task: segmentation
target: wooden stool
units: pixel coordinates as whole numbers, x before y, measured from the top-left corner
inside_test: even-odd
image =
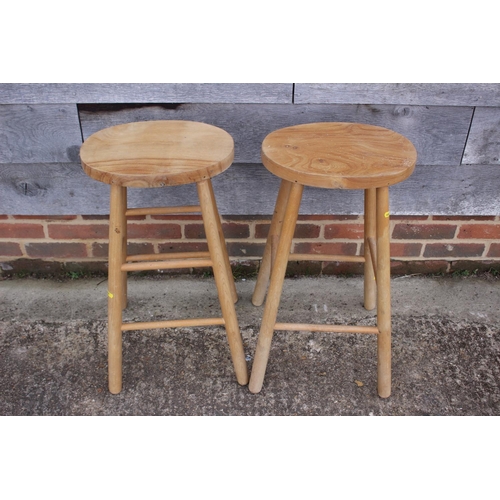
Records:
[[[284,128],[271,132],[262,143],[262,160],[267,169],[282,180],[268,237],[252,300],[253,305],[262,305],[270,277],[270,282],[249,385],[250,392],[258,393],[262,387],[274,330],[370,333],[378,335],[378,392],[381,397],[389,397],[391,389],[391,340],[390,273],[389,198],[388,187],[405,179],[412,173],[416,162],[416,151],[411,142],[399,134],[381,127],[351,123],[314,123]],[[288,259],[294,260],[339,261],[364,262],[364,305],[368,311],[377,307],[377,327],[280,323],[276,321]],[[291,246],[304,186],[332,189],[363,189],[365,193],[364,204],[364,256],[290,254]]]
[[[148,121],[114,126],[100,131],[90,136],[82,145],[80,153],[83,169],[91,178],[111,185],[110,192],[108,299],[108,368],[110,393],[120,393],[122,386],[122,331],[145,329],[218,325],[225,326],[237,381],[243,385],[248,383],[247,367],[234,305],[237,300],[237,296],[211,182],[211,178],[227,169],[232,163],[234,156],[234,143],[232,137],[223,130],[207,124],[185,121]],[[122,311],[127,305],[127,271],[205,267],[213,268],[223,318],[201,318],[138,323],[122,323]],[[209,251],[127,256],[127,216],[188,213],[192,212],[202,213]],[[127,187],[147,188],[178,185],[196,182],[199,199],[199,206],[127,209]]]

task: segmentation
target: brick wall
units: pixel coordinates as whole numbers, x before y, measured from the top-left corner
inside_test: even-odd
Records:
[[[106,272],[108,225],[108,218],[104,216],[22,216],[2,215],[0,219],[0,270],[3,274],[22,273]],[[420,216],[393,216],[391,222],[391,249],[393,274],[432,273],[447,273],[463,270],[500,269],[500,217]],[[179,216],[148,216],[131,218],[128,223],[129,253],[157,253],[205,249],[203,225],[199,215]],[[363,218],[359,216],[316,216],[300,216],[295,235],[293,252],[306,252],[357,255],[363,254]],[[223,227],[230,256],[240,273],[252,273],[258,268],[270,222],[268,217],[225,217]],[[362,264],[354,263],[290,262],[289,273],[302,274],[356,274],[362,272]]]

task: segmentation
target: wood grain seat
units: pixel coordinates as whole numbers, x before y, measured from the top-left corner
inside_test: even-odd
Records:
[[[225,326],[237,382],[243,385],[248,384],[248,374],[242,340],[234,306],[237,296],[211,180],[230,166],[234,157],[234,142],[231,136],[222,129],[204,123],[171,120],[128,123],[104,129],[87,138],[81,148],[80,154],[83,170],[92,178],[110,185],[109,267],[108,276],[108,368],[110,393],[119,393],[122,388],[122,332],[130,330],[202,326]],[[212,266],[223,317],[176,319],[152,322],[122,323],[122,311],[127,305],[127,271],[188,268]],[[127,255],[127,217],[140,215],[190,213],[201,212],[208,245],[208,252],[190,252],[162,254]],[[178,185],[196,182],[199,204],[173,207],[127,208],[127,188],[151,188]]]
[[[401,135],[382,127],[352,123],[312,123],[280,129],[268,135],[264,140],[262,146],[262,160],[267,169],[280,178],[305,185],[322,188],[357,189],[377,188],[394,184],[406,179],[413,171],[416,160],[416,151],[411,142]]]
[[[269,285],[249,386],[250,392],[259,392],[262,387],[271,347],[274,330],[296,330],[376,334],[378,350],[378,392],[381,397],[389,397],[391,389],[391,332],[390,289],[389,186],[404,180],[413,172],[417,156],[415,148],[407,138],[393,131],[377,126],[353,123],[331,123],[327,122],[298,125],[277,130],[269,134],[262,143],[262,161],[269,171],[282,179],[252,300],[253,304],[259,306],[263,303]],[[360,326],[301,324],[277,322],[277,316],[288,260],[308,260],[364,262],[364,305],[368,311],[377,307],[377,326]],[[364,189],[364,255],[318,255],[290,253],[291,246],[304,186],[332,189]]]
[[[207,124],[187,121],[151,121],[129,123],[108,128],[95,133],[86,140],[80,154],[84,171],[93,179],[109,184],[116,184],[128,187],[158,187],[178,185],[198,182],[211,178],[227,169],[231,165],[234,158],[234,143],[232,137],[222,129]]]

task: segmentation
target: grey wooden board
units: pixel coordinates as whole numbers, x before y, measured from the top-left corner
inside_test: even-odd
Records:
[[[134,83],[23,83],[19,84],[11,83],[0,83],[0,103],[9,104],[72,103],[194,103],[292,103],[293,83]]]
[[[19,164],[15,165],[0,165],[0,214],[21,215],[88,215],[107,214],[109,210],[109,186],[89,178],[83,172],[79,164],[45,164],[33,165]],[[419,166],[408,180],[391,187],[391,214],[399,215],[500,215],[500,168],[493,166],[449,167]],[[275,200],[280,180],[268,172],[261,164],[236,164],[214,179],[214,188],[220,212],[224,215],[269,215],[273,213]],[[362,191],[316,189],[306,187],[301,208],[301,214],[362,214]],[[129,189],[129,207],[176,205],[197,203],[196,193],[193,185],[166,188],[144,189]]]
[[[79,161],[79,150],[82,143],[82,138],[76,104],[70,105],[0,105],[0,163],[15,163],[70,162]]]
[[[416,147],[418,155],[418,164],[437,165],[455,165],[460,164],[472,116],[473,108],[465,107],[440,107],[383,105],[379,106],[363,105],[295,105],[277,104],[273,105],[259,104],[184,104],[170,109],[158,106],[105,108],[97,106],[79,106],[83,134],[84,138],[101,129],[118,124],[136,121],[170,119],[201,121],[218,126],[228,131],[235,139],[235,162],[246,163],[260,163],[261,144],[266,135],[276,129],[302,123],[329,121],[342,121],[367,123],[387,127],[408,137]]]
[[[500,106],[500,84],[496,83],[320,83],[297,83],[295,86],[294,103],[330,103],[363,104],[435,105],[460,106]]]
[[[470,164],[493,164],[500,165],[500,107],[496,108],[477,107],[475,110],[469,136],[464,154],[463,163]]]

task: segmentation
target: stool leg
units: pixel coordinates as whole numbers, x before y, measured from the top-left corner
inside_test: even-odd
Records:
[[[364,307],[368,310],[373,310],[376,305],[376,280],[372,260],[372,258],[377,256],[371,256],[370,252],[369,239],[376,242],[376,188],[365,189],[364,196],[364,255],[365,259],[364,270]]]
[[[238,300],[237,290],[235,285],[231,267],[228,254],[225,240],[222,228],[221,219],[218,211],[212,184],[210,180],[209,185],[210,192],[212,200],[212,205],[214,209],[217,226],[218,231],[221,242],[221,247],[224,259],[223,258],[224,262],[228,276],[228,280],[230,285],[233,301],[235,304]]]
[[[280,235],[285,211],[290,193],[292,183],[282,179],[278,194],[273,217],[271,223],[262,260],[257,279],[252,298],[252,304],[259,307],[263,303],[271,272],[273,260],[272,255],[273,240],[278,239]]]
[[[198,194],[200,203],[207,241],[213,265],[213,270],[223,317],[225,322],[225,326],[232,359],[237,380],[239,384],[244,385],[248,384],[248,374],[243,345],[236,314],[230,282],[232,278],[227,269],[226,259],[222,247],[222,239],[219,231],[220,221],[217,223],[216,210],[211,192],[210,179],[197,183]]]
[[[262,387],[270,351],[282,290],[287,265],[299,210],[302,196],[303,188],[301,184],[294,183],[291,187],[290,193],[284,217],[283,225],[280,237],[277,251],[276,260],[272,269],[271,278],[263,315],[250,381],[249,390],[253,393],[259,393]]]
[[[378,393],[380,397],[385,398],[389,397],[391,392],[391,314],[390,291],[390,238],[389,229],[390,225],[389,212],[389,187],[377,188],[376,198],[377,210],[377,325],[379,330],[378,341]]]
[[[126,216],[127,204],[127,188],[123,186],[122,207],[121,211],[122,219],[122,262],[125,263],[127,256],[127,220]],[[127,276],[127,272],[122,272],[122,310],[127,308],[128,296]]]
[[[109,240],[108,279],[108,366],[109,388],[111,393],[116,394],[120,392],[122,387],[122,307],[124,303],[123,294],[123,273],[121,267],[123,263],[124,217],[123,209],[126,204],[126,189],[118,185],[111,185],[110,200]]]

